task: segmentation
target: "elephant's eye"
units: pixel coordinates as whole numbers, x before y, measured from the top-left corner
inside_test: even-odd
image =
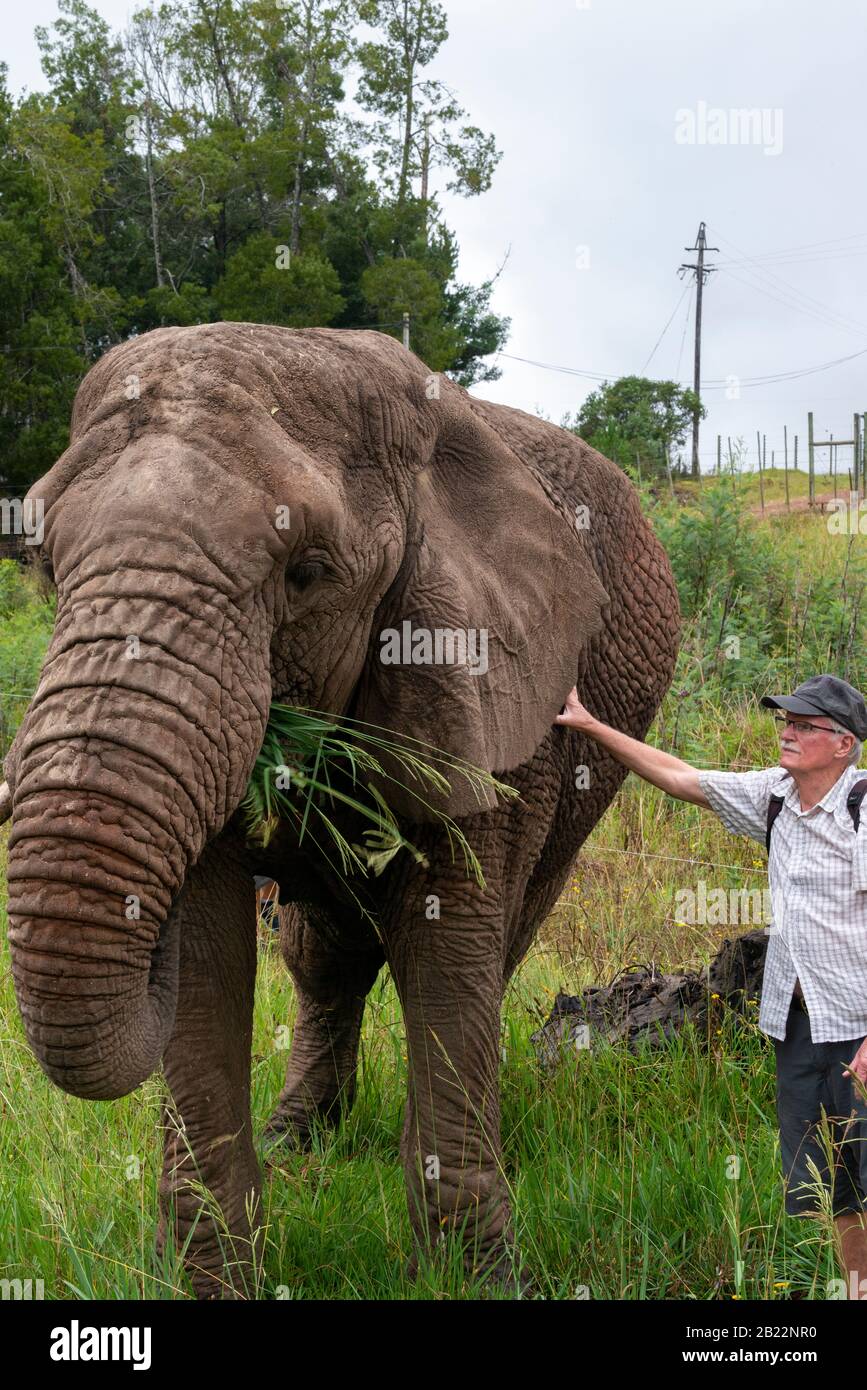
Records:
[[[287,574],[287,579],[295,588],[304,589],[324,575],[325,571],[325,566],[323,562],[316,560],[312,560],[299,563],[290,569]]]

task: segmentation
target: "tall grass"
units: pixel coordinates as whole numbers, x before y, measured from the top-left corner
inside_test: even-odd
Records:
[[[35,689],[54,623],[55,603],[53,596],[46,596],[31,573],[23,573],[15,560],[0,558],[0,758],[5,755]]]
[[[778,1187],[772,1054],[753,1025],[739,1027],[722,1011],[708,1038],[689,1028],[663,1051],[594,1044],[593,1050],[572,1054],[552,1077],[540,1076],[529,1041],[554,992],[576,978],[545,940],[529,956],[508,994],[503,1023],[502,1104],[503,1170],[514,1211],[517,1237],[536,1293],[548,1298],[776,1298],[796,1290],[820,1298],[835,1272],[827,1231],[784,1218]],[[62,1094],[44,1078],[25,1045],[4,970],[0,1083],[5,1111],[0,1179],[0,1277],[42,1278],[47,1297],[129,1299],[191,1296],[177,1257],[154,1255],[162,1081],[155,1075],[134,1095],[112,1103],[78,1101]],[[256,1296],[268,1298],[472,1298],[483,1291],[465,1276],[453,1245],[412,1284],[404,1275],[411,1238],[398,1148],[407,1072],[401,1020],[393,984],[385,971],[370,995],[364,1024],[356,1105],[338,1132],[318,1132],[311,1154],[282,1155],[267,1173],[259,1222],[265,1230],[265,1256]],[[253,1124],[259,1134],[282,1086],[286,1056],[280,1026],[294,1019],[292,990],[273,942],[262,938],[255,1010],[252,1085]],[[738,1180],[728,1178],[731,1154],[742,1161]]]

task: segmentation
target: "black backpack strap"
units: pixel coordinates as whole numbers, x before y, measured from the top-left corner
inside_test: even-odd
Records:
[[[859,779],[852,787],[848,795],[846,804],[853,822],[854,830],[858,831],[860,820],[860,809],[861,803],[867,791],[867,779]]]
[[[775,794],[770,797],[767,812],[766,835],[766,849],[768,854],[770,849],[771,833],[774,822],[782,807],[784,800],[784,794]],[[865,790],[867,790],[867,782],[865,782]]]
[[[856,832],[859,828],[861,803],[867,793],[867,778],[861,778],[853,785],[847,796],[846,804]],[[771,833],[774,822],[781,809],[784,799],[784,794],[774,794],[769,801],[767,814],[766,847],[768,853],[770,848]]]

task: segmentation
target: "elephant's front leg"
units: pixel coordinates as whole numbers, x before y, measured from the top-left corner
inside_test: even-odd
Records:
[[[281,950],[296,985],[297,1014],[285,1083],[276,1106],[266,1125],[266,1142],[283,1142],[308,1148],[316,1121],[334,1125],[351,1107],[355,1096],[358,1050],[366,998],[385,960],[381,944],[374,939],[367,950],[340,952],[308,920],[304,910],[295,905],[281,910]],[[364,924],[358,923],[359,938]]]
[[[443,896],[441,920],[408,921],[388,957],[404,1009],[410,1070],[408,1106],[401,1146],[414,1236],[419,1251],[434,1251],[451,1231],[463,1242],[467,1270],[477,1276],[491,1276],[508,1287],[518,1287],[515,1250],[501,1157],[498,1071],[503,949],[501,915],[497,912],[449,910]]]
[[[170,1230],[179,1249],[193,1230],[184,1260],[198,1298],[254,1297],[254,1267],[260,1251],[254,1249],[261,1176],[252,1141],[250,1107],[250,1078],[253,1004],[256,964],[255,888],[240,855],[219,840],[206,851],[188,879],[181,905],[180,982],[175,1028],[164,1058],[164,1069],[174,1104],[165,1108],[164,1166],[160,1182],[160,1226],[158,1246],[162,1250]]]

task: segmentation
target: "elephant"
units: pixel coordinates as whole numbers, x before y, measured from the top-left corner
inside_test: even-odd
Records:
[[[16,997],[29,1044],[50,1081],[76,1097],[110,1100],[131,1093],[162,1064],[167,1090],[156,1248],[188,1240],[185,1262],[197,1298],[246,1298],[259,1249],[262,1170],[250,1118],[251,1042],[257,943],[253,875],[280,884],[280,949],[294,981],[298,1008],[284,1086],[266,1128],[268,1144],[308,1147],[318,1124],[337,1125],[352,1104],[365,999],[386,964],[397,988],[407,1036],[408,1082],[401,1149],[411,1227],[410,1273],[452,1232],[468,1271],[486,1288],[521,1289],[524,1278],[503,1169],[499,1116],[500,1015],[505,987],[561,892],[580,847],[617,792],[626,769],[578,731],[553,723],[573,684],[596,715],[639,738],[647,731],[673,676],[681,624],[673,573],[625,472],[566,429],[470,393],[381,332],[223,322],[156,329],[112,347],[90,369],[75,394],[69,447],[28,495],[44,519],[40,557],[57,597],[56,622],[37,687],[7,756],[0,804],[11,811],[8,860],[9,934]],[[274,700],[427,742],[516,788],[512,798],[454,776],[425,809],[403,786],[388,782],[388,803],[420,854],[396,853],[382,874],[364,881],[366,913],[313,848],[282,823],[266,846],[250,842],[240,809]],[[383,659],[386,632],[483,632],[485,661]],[[442,815],[462,827],[483,868],[483,885],[453,853]]]

